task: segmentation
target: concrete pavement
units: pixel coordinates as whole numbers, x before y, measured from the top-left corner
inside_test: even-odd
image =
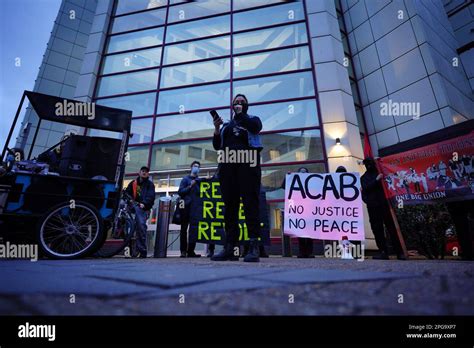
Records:
[[[362,261],[321,258],[307,259],[272,257],[256,264],[237,262],[211,262],[208,258],[192,259],[169,258],[165,259],[126,259],[117,257],[110,259],[91,259],[68,261],[41,260],[37,262],[22,260],[0,260],[0,315],[176,315],[406,315],[474,315],[474,283],[472,262],[441,260],[384,261],[367,259]]]

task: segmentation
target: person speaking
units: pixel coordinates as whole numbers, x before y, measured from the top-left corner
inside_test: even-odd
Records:
[[[260,152],[263,147],[261,143],[259,134],[262,128],[261,120],[257,117],[248,114],[248,101],[245,95],[237,94],[233,100],[233,113],[230,121],[225,123],[214,110],[210,112],[213,116],[215,129],[213,137],[213,146],[219,155],[223,153],[233,153],[235,156],[218,156],[218,176],[225,208],[224,218],[226,239],[224,249],[210,258],[214,261],[224,261],[228,260],[237,261],[239,257],[238,245],[240,232],[239,225],[239,215],[240,197],[242,199],[249,238],[249,252],[244,258],[244,262],[259,262],[259,247],[260,227],[259,198],[261,181]]]

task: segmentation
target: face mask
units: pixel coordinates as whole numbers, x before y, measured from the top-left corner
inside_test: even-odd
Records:
[[[234,104],[233,108],[235,113],[238,114],[242,113],[243,109],[243,105],[239,104]]]
[[[192,167],[191,172],[193,175],[197,175],[199,172],[199,167],[198,167],[194,166],[196,167]]]

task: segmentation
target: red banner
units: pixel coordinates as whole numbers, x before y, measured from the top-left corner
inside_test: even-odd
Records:
[[[379,161],[380,167],[384,175],[384,183],[387,187],[388,197],[394,204],[400,204],[401,200],[405,204],[418,204],[440,202],[447,202],[474,199],[474,131],[467,135],[382,158]]]

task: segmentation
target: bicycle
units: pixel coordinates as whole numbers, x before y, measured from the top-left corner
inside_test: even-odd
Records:
[[[107,236],[110,234],[110,238],[106,239],[113,242],[105,244],[101,249],[97,251],[95,255],[99,257],[106,258],[112,257],[116,255],[125,250],[125,258],[126,257],[137,257],[138,254],[136,246],[135,207],[138,205],[127,192],[123,190],[119,205],[119,209],[112,226]],[[128,247],[128,251],[124,249]]]

